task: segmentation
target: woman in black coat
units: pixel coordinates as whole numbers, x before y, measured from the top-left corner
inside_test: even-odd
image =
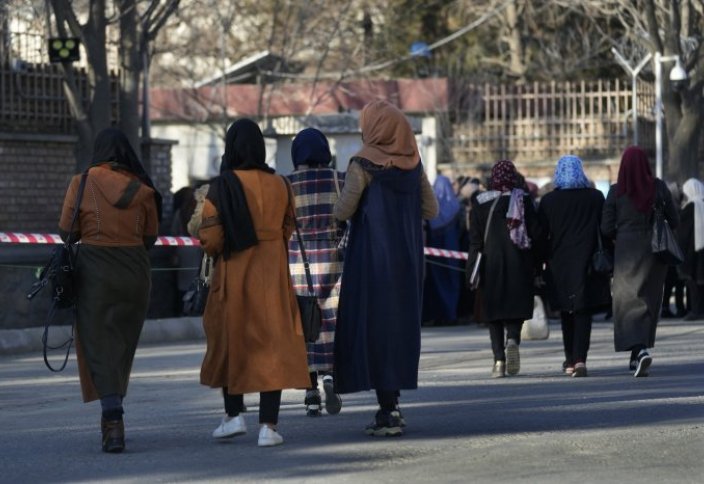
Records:
[[[534,302],[534,286],[535,262],[533,242],[538,237],[539,227],[536,213],[530,196],[518,186],[518,175],[512,161],[503,160],[496,163],[492,169],[490,184],[491,190],[480,194],[476,199],[470,214],[469,274],[479,251],[482,255],[478,303],[482,320],[488,323],[494,357],[493,378],[517,374],[520,369],[519,349],[521,328],[524,321],[532,317]],[[505,343],[504,329],[508,333]]]
[[[679,217],[670,192],[663,181],[652,176],[647,154],[639,147],[632,146],[625,150],[622,157],[617,184],[611,186],[604,205],[601,226],[602,234],[609,239],[615,239],[613,290],[614,341],[616,351],[631,351],[630,367],[636,377],[647,376],[652,359],[647,349],[654,346],[656,330],[662,304],[662,298],[667,266],[652,254],[651,243],[655,204],[662,207],[666,220],[674,230],[678,224]]]
[[[601,275],[591,270],[592,257],[598,246],[599,228],[604,200],[603,194],[592,187],[583,171],[581,159],[572,155],[566,155],[559,160],[555,171],[554,182],[555,190],[545,195],[541,200],[539,208],[539,221],[546,238],[545,249],[547,294],[551,309],[560,311],[565,357],[564,369],[566,374],[576,377],[587,376],[586,360],[589,347],[593,313],[606,308],[610,305],[609,275]]]
[[[683,264],[679,265],[679,270],[686,280],[688,301],[691,308],[689,313],[683,319],[692,320],[704,319],[704,184],[697,179],[691,178],[684,183],[683,190],[685,196],[684,205],[680,214],[681,223],[678,229],[678,238],[685,257]]]

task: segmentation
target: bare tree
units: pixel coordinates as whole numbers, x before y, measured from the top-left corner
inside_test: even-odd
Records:
[[[108,24],[118,23],[117,38],[120,46],[119,57],[122,76],[119,101],[119,125],[135,148],[139,149],[139,80],[145,66],[142,62],[149,43],[178,6],[179,0],[151,0],[144,2],[133,0],[115,0],[109,4],[107,0],[89,0],[84,10],[68,0],[50,0],[54,14],[53,18],[55,29],[61,36],[75,36],[80,38],[87,54],[87,71],[90,89],[88,99],[82,99],[78,86],[75,70],[69,62],[60,65],[64,78],[64,89],[77,127],[79,140],[77,151],[78,168],[82,169],[88,164],[95,134],[111,124],[111,106],[110,75],[108,63]],[[108,12],[114,8],[114,14]],[[83,23],[79,18],[86,18]]]

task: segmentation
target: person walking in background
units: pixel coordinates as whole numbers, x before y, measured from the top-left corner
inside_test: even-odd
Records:
[[[482,193],[476,199],[476,205],[471,209],[470,228],[470,242],[468,258],[468,274],[478,254],[482,253],[478,302],[482,320],[488,324],[494,359],[491,376],[498,379],[506,374],[515,375],[520,371],[520,358],[519,349],[521,329],[524,321],[532,317],[534,304],[534,279],[536,271],[536,258],[534,254],[534,242],[540,234],[537,217],[530,195],[517,186],[519,178],[513,163],[508,160],[501,160],[494,165],[491,172],[490,190]]]
[[[198,274],[203,255],[202,249],[197,246],[181,246],[175,248],[172,263],[178,270],[176,274],[177,292],[177,304],[178,314],[186,314],[183,298]],[[193,187],[184,187],[175,192],[173,198],[173,212],[170,234],[174,236],[189,236],[187,226],[194,212],[196,203]]]
[[[684,204],[680,216],[680,225],[678,229],[678,238],[685,257],[683,263],[679,266],[679,270],[686,280],[687,294],[690,310],[685,316],[684,320],[695,320],[704,319],[704,184],[696,179],[690,178],[683,184]]]
[[[667,266],[653,255],[651,245],[655,203],[663,205],[665,218],[674,230],[678,224],[679,217],[670,193],[663,181],[653,176],[646,153],[640,147],[632,146],[623,151],[617,183],[610,188],[603,209],[601,229],[604,236],[615,241],[614,268],[612,292],[613,296],[614,340],[616,351],[630,351],[629,367],[637,378],[646,376],[653,359],[647,349],[654,347],[657,324],[661,309],[663,289]]]
[[[423,321],[432,321],[436,324],[455,323],[457,319],[457,310],[459,301],[461,276],[460,270],[461,264],[459,260],[428,256],[426,260],[426,271],[423,295]],[[426,233],[426,245],[435,248],[458,251],[461,233],[460,204],[454,192],[450,179],[442,174],[438,174],[433,185],[433,190],[439,205],[439,215],[428,222]]]
[[[460,204],[460,230],[459,247],[463,250],[469,246],[469,236],[470,214],[473,203],[473,198],[477,196],[481,190],[481,184],[479,178],[459,177],[457,185],[458,189],[457,197]],[[476,295],[474,290],[470,288],[467,284],[466,278],[460,275],[460,292],[457,311],[459,319],[470,320],[474,319],[473,317]]]
[[[545,279],[550,308],[560,312],[565,359],[563,366],[565,373],[577,377],[587,377],[586,363],[590,340],[593,314],[610,306],[610,276],[594,272],[591,265],[593,254],[597,251],[604,197],[600,191],[593,188],[584,173],[581,159],[571,154],[559,158],[553,178],[554,190],[542,196],[538,211],[538,216],[545,242]]]
[[[663,300],[663,306],[661,312],[661,318],[681,318],[687,313],[687,306],[685,306],[685,282],[680,271],[677,266],[668,266],[664,287]],[[676,182],[671,182],[666,184],[671,193],[675,206],[678,207],[682,206],[682,194],[678,185]],[[675,298],[675,312],[671,312],[671,306],[670,301],[673,294]]]
[[[344,175],[329,166],[332,160],[328,141],[323,133],[313,127],[299,131],[292,143],[291,154],[295,170],[288,178],[295,197],[296,215],[300,233],[309,265],[314,293],[318,298],[322,313],[322,322],[320,334],[316,342],[307,344],[310,389],[306,393],[304,402],[308,416],[321,416],[321,396],[318,385],[318,374],[323,374],[323,387],[325,394],[325,410],[330,414],[339,414],[341,407],[341,399],[334,391],[333,374],[335,329],[342,271],[342,253],[338,247],[343,233],[343,228],[333,216],[333,208],[343,187]],[[289,241],[289,262],[296,292],[301,295],[307,295],[309,291],[305,270],[298,239],[294,234]]]
[[[76,261],[75,276],[78,297],[76,311],[77,355],[82,393],[85,403],[100,399],[102,411],[101,426],[103,452],[120,453],[125,449],[123,407],[135,352],[147,312],[151,285],[150,263],[147,251],[156,241],[161,213],[161,196],[154,186],[124,134],[118,129],[111,128],[101,131],[96,138],[92,162],[88,169],[76,227],[69,233],[77,194],[82,176],[74,175],[65,197],[59,225],[62,239],[81,242]]]
[[[398,407],[400,390],[417,388],[423,279],[423,244],[422,221],[434,218],[438,212],[438,205],[423,168],[411,126],[401,111],[386,101],[375,101],[365,105],[360,117],[363,147],[350,161],[342,193],[334,208],[334,216],[341,221],[352,219],[352,227],[345,256],[335,341],[335,384],[340,394],[375,389],[379,408],[372,423],[366,429],[366,434],[381,436],[400,435],[405,422]]]
[[[212,180],[202,211],[199,238],[205,252],[216,259],[203,320],[206,342],[206,351],[201,369],[201,384],[222,389],[226,414],[212,435],[217,440],[247,433],[242,414],[243,393],[260,392],[259,420],[260,426],[258,445],[262,447],[280,445],[284,440],[277,430],[282,388],[307,388],[309,381],[301,320],[289,272],[287,252],[288,241],[294,229],[294,200],[287,181],[266,165],[264,138],[257,124],[248,119],[239,119],[227,131],[219,177]]]

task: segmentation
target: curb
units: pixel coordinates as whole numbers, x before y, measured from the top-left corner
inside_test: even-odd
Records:
[[[140,337],[139,344],[153,344],[166,342],[183,341],[204,340],[205,336],[202,326],[202,317],[184,317],[176,318],[146,320]],[[38,351],[42,351],[43,347],[42,343],[43,327],[32,327],[34,328],[0,330],[0,356]],[[55,345],[64,341],[70,336],[70,328],[66,326],[58,326],[50,328],[50,344]]]

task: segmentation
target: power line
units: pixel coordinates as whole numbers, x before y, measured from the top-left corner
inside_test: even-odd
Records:
[[[274,77],[301,80],[340,79],[359,74],[363,74],[387,68],[396,64],[406,61],[415,57],[412,53],[406,55],[375,64],[348,71],[344,71],[321,73],[317,76],[283,73],[272,71],[261,71],[265,74]],[[429,45],[427,50],[431,51],[453,41],[458,38],[475,29],[490,19],[498,14],[508,6],[512,0],[508,0],[492,10],[487,12],[476,20],[453,33]]]

